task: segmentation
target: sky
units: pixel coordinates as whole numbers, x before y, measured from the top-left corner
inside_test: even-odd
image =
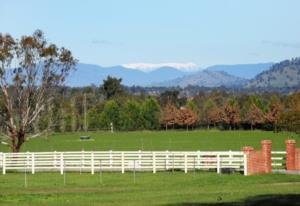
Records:
[[[125,64],[134,67],[169,63],[181,65],[196,65],[202,68],[217,64],[235,64],[269,62],[275,62],[300,56],[300,1],[296,0],[165,0],[65,0],[0,0],[0,32],[9,33],[18,39],[23,35],[30,35],[37,29],[43,30],[47,39],[59,46],[64,46],[71,50],[76,58],[81,62],[109,66]]]

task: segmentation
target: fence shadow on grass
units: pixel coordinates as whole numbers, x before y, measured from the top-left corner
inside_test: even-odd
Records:
[[[242,201],[238,202],[222,202],[221,197],[217,197],[217,201],[219,201],[220,202],[212,203],[190,203],[186,202],[186,203],[173,204],[165,205],[166,206],[232,206],[230,205],[239,206],[300,206],[300,194],[295,194],[279,195],[276,194],[272,195],[260,195],[252,197],[250,197]]]

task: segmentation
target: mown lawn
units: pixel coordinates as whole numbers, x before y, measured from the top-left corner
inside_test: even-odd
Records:
[[[171,205],[204,205],[209,202],[211,206],[216,204],[229,205],[235,204],[246,205],[269,205],[281,205],[282,201],[286,205],[299,205],[300,197],[300,176],[296,175],[266,175],[245,177],[239,174],[225,174],[219,175],[213,172],[200,172],[184,174],[183,172],[164,172],[156,174],[146,173],[136,173],[135,184],[133,178],[133,173],[103,173],[101,179],[99,174],[91,175],[87,173],[83,174],[73,173],[66,173],[66,183],[64,186],[64,176],[57,173],[38,173],[34,175],[27,174],[28,185],[26,189],[24,186],[24,174],[16,174],[12,173],[0,176],[0,205],[24,206],[43,205],[60,206],[119,205]]]
[[[22,149],[24,151],[62,151],[95,150],[178,150],[239,150],[244,146],[253,146],[256,148],[260,148],[260,141],[263,139],[271,139],[273,142],[273,150],[285,150],[284,140],[288,138],[295,138],[300,146],[300,136],[290,133],[278,133],[262,131],[223,131],[213,130],[209,131],[205,130],[196,130],[194,131],[172,131],[164,132],[166,131],[153,132],[149,131],[127,132],[117,132],[113,133],[107,132],[71,133],[59,134],[55,134],[34,139],[26,142]],[[88,135],[92,137],[92,140],[88,141],[80,141],[79,138],[82,135]],[[8,147],[4,145],[0,145],[0,151],[8,151]]]
[[[288,203],[298,203],[289,197],[297,198],[300,202],[300,176],[296,175],[267,175],[246,177],[239,174],[224,175],[217,175],[216,173],[200,172],[185,174],[181,172],[165,172],[156,174],[146,173],[136,173],[135,184],[133,178],[133,173],[102,173],[102,185],[99,174],[92,175],[88,174],[66,173],[66,183],[64,186],[64,177],[56,173],[40,173],[33,175],[27,175],[28,183],[27,189],[24,186],[24,174],[16,174],[12,173],[0,176],[0,205],[73,205],[71,206],[84,205],[188,205],[208,203],[229,203],[260,201],[264,198],[271,198],[274,204],[280,199],[287,198]]]

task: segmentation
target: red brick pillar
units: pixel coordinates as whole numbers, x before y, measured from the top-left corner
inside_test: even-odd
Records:
[[[245,154],[248,154],[254,150],[253,147],[248,146],[244,146],[246,147],[243,147],[243,150]]]
[[[246,167],[244,172],[245,172],[245,176],[246,175],[251,175],[255,173],[254,171],[253,162],[250,157],[250,153],[254,151],[254,148],[249,146],[245,146],[244,148],[243,146],[243,152],[247,155],[246,159],[247,157],[247,165],[243,166]],[[246,173],[245,171],[248,171]]]
[[[296,141],[292,139],[290,139],[285,141],[286,145],[286,169],[289,170],[296,170]]]
[[[271,157],[272,141],[270,140],[262,140],[261,143],[261,148],[262,156],[264,164],[264,172],[267,173],[271,173],[272,171],[272,162]]]

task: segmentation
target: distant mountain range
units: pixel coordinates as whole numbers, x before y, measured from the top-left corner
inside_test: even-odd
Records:
[[[278,88],[295,87],[300,88],[300,58],[295,58],[291,60],[286,60],[279,63],[273,65],[270,69],[259,74],[253,79],[248,83],[246,87],[259,88]]]
[[[235,76],[247,79],[251,79],[253,78],[258,74],[269,69],[274,63],[259,63],[257,64],[246,64],[226,65],[216,65],[206,68],[206,70],[213,71],[222,71]]]
[[[182,71],[178,69],[170,67],[162,67],[152,71],[148,72],[141,71],[139,70],[126,68],[122,66],[102,67],[97,65],[85,64],[79,63],[77,66],[75,71],[71,73],[66,82],[66,85],[75,87],[88,86],[92,84],[98,85],[102,84],[103,80],[107,78],[108,75],[119,78],[122,78],[122,84],[129,86],[137,85],[142,86],[146,86],[151,84],[173,79],[184,76],[193,72],[188,72]]]
[[[300,58],[296,58],[291,60],[286,60],[276,64],[271,63],[249,64],[227,65],[217,65],[195,71],[181,69],[169,66],[164,66],[148,71],[142,71],[135,68],[130,68],[123,66],[103,67],[96,65],[78,63],[76,70],[68,78],[66,83],[68,86],[77,87],[88,86],[93,84],[99,86],[108,75],[119,78],[122,78],[122,84],[129,86],[160,86],[171,87],[176,86],[185,87],[189,85],[208,87],[216,87],[223,86],[230,87],[253,88],[273,88],[300,87]]]
[[[172,80],[163,82],[157,85],[160,86],[171,87],[176,86],[185,87],[190,85],[194,85],[208,87],[217,87],[221,86],[232,87],[240,86],[245,84],[249,81],[248,80],[243,78],[231,75],[223,71],[212,71],[205,69],[207,70],[200,71],[194,74],[189,75]]]
[[[93,84],[99,86],[108,75],[119,78],[122,78],[122,84],[129,86],[137,85],[140,86],[160,86],[164,85],[168,86],[181,85],[179,86],[194,85],[210,86],[211,87],[224,85],[229,86],[237,86],[245,83],[249,78],[258,74],[262,71],[267,70],[271,65],[271,63],[255,64],[225,65],[219,65],[208,67],[207,69],[203,70],[193,71],[181,69],[169,66],[163,66],[155,69],[148,72],[130,68],[123,66],[103,67],[96,65],[79,63],[76,68],[76,70],[67,78],[66,85],[74,87],[88,86]]]

